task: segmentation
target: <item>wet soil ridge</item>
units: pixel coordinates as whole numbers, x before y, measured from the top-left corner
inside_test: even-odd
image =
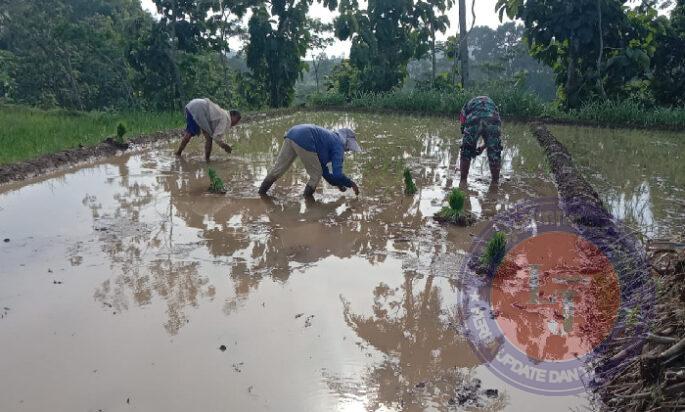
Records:
[[[138,146],[180,138],[182,129],[171,129],[137,136],[123,143],[117,141],[112,137],[105,138],[102,143],[92,146],[81,146],[77,148],[64,150],[56,153],[48,154],[29,160],[6,165],[0,165],[0,185],[49,173],[64,168],[73,166],[90,160],[112,156]],[[288,108],[266,112],[246,114],[242,117],[241,124],[295,113],[295,109]]]
[[[66,150],[51,154],[44,155],[37,158],[8,165],[4,165],[0,166],[0,184],[8,183],[13,181],[17,181],[47,173],[93,159],[111,156],[115,155],[119,152],[127,150],[133,146],[148,144],[154,142],[172,139],[180,136],[182,130],[178,130],[162,131],[150,134],[142,135],[130,140],[124,144],[119,143],[110,138],[105,139],[102,143],[92,146],[82,147]]]
[[[655,408],[685,409],[685,399],[681,396],[685,389],[685,342],[683,338],[685,289],[683,285],[685,266],[685,256],[671,247],[666,250],[670,255],[666,264],[650,248],[646,249],[629,230],[619,224],[604,207],[597,193],[576,169],[568,151],[543,125],[533,124],[533,133],[546,154],[559,195],[560,205],[573,227],[584,237],[597,245],[610,260],[619,276],[622,305],[612,335],[598,348],[589,366],[594,375],[591,386],[603,410],[649,410]]]

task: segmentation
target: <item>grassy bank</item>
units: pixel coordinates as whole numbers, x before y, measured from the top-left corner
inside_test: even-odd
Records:
[[[37,157],[44,154],[56,152],[65,149],[91,145],[101,142],[105,138],[116,134],[117,125],[122,121],[128,130],[127,136],[132,136],[153,131],[180,127],[184,120],[181,112],[165,112],[151,113],[141,112],[119,113],[92,112],[88,113],[66,111],[62,110],[46,111],[25,107],[1,105],[0,110],[0,148],[0,164],[8,164]]]
[[[524,120],[539,119],[555,122],[602,126],[663,129],[670,130],[681,130],[685,128],[685,108],[646,108],[637,103],[628,101],[596,103],[586,105],[579,109],[564,112],[540,101],[536,96],[516,88],[494,88],[490,90],[470,90],[455,92],[425,91],[395,91],[384,93],[360,93],[347,100],[342,95],[331,93],[311,95],[309,102],[310,106],[316,108],[326,108],[391,111],[395,111],[422,114],[431,114],[456,116],[469,98],[478,95],[489,95],[497,103],[503,118]]]

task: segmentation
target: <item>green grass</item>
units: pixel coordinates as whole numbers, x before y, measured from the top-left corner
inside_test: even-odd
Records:
[[[502,116],[509,119],[521,119],[544,118],[552,121],[573,122],[592,125],[621,127],[652,128],[678,130],[685,128],[685,108],[646,107],[633,101],[589,103],[578,109],[562,111],[550,104],[544,103],[535,95],[516,87],[499,85],[495,84],[484,88],[451,92],[433,90],[423,91],[416,90],[410,91],[397,90],[384,93],[359,93],[346,100],[344,96],[335,93],[313,94],[309,100],[310,106],[320,108],[348,108],[374,111],[374,110],[457,116],[466,102],[475,95],[488,95],[496,102]]]
[[[117,136],[117,126],[121,123],[126,125],[126,132],[133,135],[180,127],[184,120],[181,112],[163,112],[159,113],[141,112],[120,113],[94,112],[85,113],[61,110],[48,111],[18,106],[0,105],[0,148],[0,164],[7,164],[29,159],[66,149],[97,144],[107,137]]]

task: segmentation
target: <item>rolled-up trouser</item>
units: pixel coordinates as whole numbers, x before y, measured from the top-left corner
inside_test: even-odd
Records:
[[[290,167],[296,158],[299,157],[303,164],[309,176],[308,187],[316,188],[322,176],[323,171],[317,153],[305,150],[292,140],[286,137],[278,155],[274,166],[268,174],[264,181],[275,181],[281,177]]]

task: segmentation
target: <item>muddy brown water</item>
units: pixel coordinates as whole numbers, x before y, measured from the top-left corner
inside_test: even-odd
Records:
[[[142,152],[111,158],[75,169],[0,188],[0,238],[10,239],[0,245],[0,411],[110,411],[114,410],[215,411],[250,410],[451,410],[457,393],[478,378],[484,389],[498,389],[498,397],[481,399],[475,410],[559,410],[585,406],[585,397],[540,397],[508,387],[491,374],[459,331],[455,304],[460,282],[457,267],[473,238],[492,215],[522,199],[557,194],[545,169],[543,156],[526,125],[506,124],[503,179],[498,191],[490,190],[488,165],[483,155],[473,166],[467,207],[482,220],[473,228],[442,227],[430,218],[443,204],[452,185],[458,148],[456,124],[444,119],[336,113],[300,113],[246,125],[237,129],[233,155],[215,152],[212,165],[229,187],[225,196],[207,194],[206,164],[202,160],[202,141],[193,141],[183,159],[172,157],[173,145],[162,145]],[[363,190],[359,198],[323,185],[312,204],[299,197],[307,177],[299,163],[274,186],[271,200],[260,199],[256,192],[289,126],[304,122],[356,128],[366,152],[349,157],[344,168]],[[401,172],[405,164],[412,169],[420,191],[413,197],[403,196]]]

